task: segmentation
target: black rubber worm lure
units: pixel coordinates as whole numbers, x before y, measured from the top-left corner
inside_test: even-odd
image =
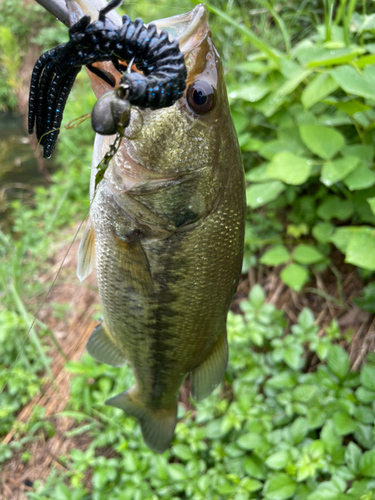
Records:
[[[114,96],[103,100],[104,96],[97,102],[96,119],[92,119],[94,129],[105,136],[117,132],[117,122],[123,122],[123,109],[130,110],[130,104],[143,108],[151,108],[156,109],[171,106],[181,97],[184,90],[187,73],[183,55],[180,51],[177,39],[170,40],[167,31],[157,32],[156,26],[151,24],[146,27],[140,18],[132,22],[128,16],[122,16],[122,26],[118,27],[107,18],[106,14],[121,4],[123,0],[113,0],[99,12],[99,19],[91,23],[90,16],[84,16],[69,29],[70,41],[44,53],[38,60],[33,69],[30,88],[28,127],[31,135],[35,124],[37,137],[43,147],[43,156],[48,159],[53,151],[59,132],[64,109],[68,97],[78,73],[84,65],[91,71],[113,87],[115,83],[112,76],[91,65],[96,62],[111,60],[116,69],[123,74]],[[119,61],[133,62],[142,73],[130,72]],[[111,110],[103,114],[103,107],[109,105]],[[104,114],[104,123],[98,118]]]

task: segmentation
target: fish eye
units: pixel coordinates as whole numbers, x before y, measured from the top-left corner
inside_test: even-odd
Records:
[[[197,80],[191,84],[188,88],[187,93],[187,101],[190,107],[195,113],[200,114],[204,114],[208,112],[213,108],[215,101],[215,95],[213,87],[206,81]]]

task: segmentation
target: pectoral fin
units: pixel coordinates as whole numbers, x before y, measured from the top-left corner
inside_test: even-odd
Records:
[[[126,359],[118,347],[115,343],[104,322],[101,322],[93,331],[87,343],[86,348],[90,355],[100,362],[115,366],[121,366],[126,363]]]
[[[128,391],[122,393],[106,401],[107,405],[119,408],[129,415],[137,418],[140,424],[144,440],[148,447],[154,451],[162,454],[170,445],[173,438],[177,419],[177,404],[169,409],[152,409],[147,407],[135,397],[135,389],[133,388]]]
[[[78,253],[78,257],[77,276],[81,282],[87,278],[87,277],[95,267],[95,236],[91,221],[91,219],[89,218],[81,241],[79,246]]]
[[[225,331],[221,336],[210,355],[195,370],[191,372],[191,379],[190,377],[192,395],[195,401],[199,401],[209,396],[212,392],[221,382],[224,376],[228,359],[228,352],[227,335]]]

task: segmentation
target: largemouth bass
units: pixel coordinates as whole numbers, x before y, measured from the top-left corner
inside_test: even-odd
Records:
[[[162,452],[169,447],[174,434],[177,412],[177,399],[180,387],[189,373],[193,399],[198,401],[208,396],[221,382],[225,372],[228,356],[226,325],[227,314],[240,274],[243,250],[245,204],[243,170],[239,148],[229,108],[220,58],[213,44],[205,5],[199,5],[190,12],[156,22],[158,29],[165,29],[178,40],[188,71],[186,92],[173,106],[159,110],[132,110],[130,123],[118,152],[111,161],[103,179],[95,189],[96,169],[114,138],[96,135],[92,166],[90,219],[79,248],[78,278],[83,281],[95,266],[104,321],[94,330],[87,344],[88,352],[99,361],[118,367],[128,362],[135,376],[135,385],[127,391],[109,400],[107,404],[122,409],[139,420],[145,442],[153,451]],[[94,75],[90,75],[97,98],[112,89]],[[72,23],[77,21],[77,3],[68,0]],[[96,64],[119,79],[120,75],[109,63]],[[93,9],[80,1],[81,9],[92,16]]]

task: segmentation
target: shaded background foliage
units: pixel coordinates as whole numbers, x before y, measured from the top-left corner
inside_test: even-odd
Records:
[[[116,409],[103,407],[103,400],[132,385],[132,374],[127,367],[120,370],[97,363],[85,354],[80,362],[68,362],[67,369],[73,374],[70,404],[59,418],[68,417],[77,422],[70,435],[86,437],[85,444],[60,457],[45,483],[36,481],[28,492],[29,498],[82,499],[155,499],[160,498],[305,500],[369,500],[375,497],[374,415],[375,411],[375,360],[372,355],[359,373],[350,371],[353,361],[345,351],[351,341],[352,332],[343,333],[335,319],[320,329],[312,311],[305,306],[293,320],[267,300],[261,286],[255,285],[248,296],[241,292],[229,319],[230,361],[223,389],[195,407],[189,402],[181,406],[173,449],[159,457],[145,448],[136,423]],[[357,303],[374,314],[375,174],[374,170],[375,20],[371,2],[340,1],[258,2],[213,1],[210,23],[217,46],[224,59],[229,99],[243,155],[247,185],[246,249],[243,270],[248,276],[265,268],[292,289],[290,297],[306,293],[306,286],[324,275],[334,276],[338,294],[326,298],[329,305],[347,309],[341,276],[344,258],[367,285]],[[87,121],[75,130],[62,130],[49,182],[40,175],[32,188],[8,187],[1,196],[0,266],[0,386],[5,388],[0,405],[0,434],[15,436],[0,447],[0,457],[5,471],[14,458],[27,465],[32,460],[31,443],[42,438],[47,441],[55,434],[55,419],[44,418],[45,408],[36,406],[28,423],[17,421],[17,414],[53,375],[51,369],[51,346],[57,342],[47,325],[37,320],[20,352],[20,345],[49,285],[37,278],[48,272],[56,241],[72,237],[72,227],[85,216],[88,208],[88,175],[94,135]],[[0,111],[25,111],[26,74],[39,53],[69,39],[66,29],[34,3],[3,0],[0,6],[0,18],[7,21],[0,26]],[[155,3],[124,4],[120,12],[149,21],[192,9],[192,3],[185,0],[176,5],[166,0]],[[64,114],[65,123],[92,110],[95,100],[84,72],[80,74]],[[0,179],[5,188],[18,163],[8,163],[9,136],[2,138]],[[65,317],[64,305],[52,304],[55,317]],[[363,357],[353,364],[359,369]],[[39,158],[39,169],[46,168]]]

